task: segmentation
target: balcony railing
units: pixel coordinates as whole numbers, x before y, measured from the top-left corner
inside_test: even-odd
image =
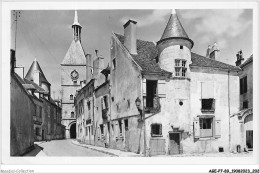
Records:
[[[161,108],[160,101],[159,97],[155,97],[152,99],[153,100],[149,102],[149,106],[147,100],[147,97],[146,99],[146,104],[144,108],[145,113],[154,113],[160,111]]]
[[[108,111],[109,109],[107,107],[106,109],[102,109],[102,117],[103,119],[107,119],[108,117]]]

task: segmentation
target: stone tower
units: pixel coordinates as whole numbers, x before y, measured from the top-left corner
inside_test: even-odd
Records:
[[[61,64],[61,78],[62,100],[62,124],[66,126],[66,138],[76,138],[76,121],[75,114],[76,116],[74,105],[74,97],[77,91],[80,87],[80,83],[86,79],[86,57],[83,48],[81,44],[81,25],[79,24],[77,11],[75,11],[74,22],[72,25],[73,33],[73,40]]]
[[[159,54],[159,66],[163,69],[167,71],[172,73],[172,76],[168,82],[166,82],[165,91],[167,95],[165,100],[162,101],[162,107],[171,109],[165,113],[165,114],[169,121],[170,131],[173,128],[186,132],[190,131],[189,122],[190,124],[190,70],[189,66],[192,62],[191,61],[191,50],[193,46],[193,41],[189,38],[181,24],[175,10],[172,10],[169,20],[163,33],[161,39],[157,43],[157,47]]]

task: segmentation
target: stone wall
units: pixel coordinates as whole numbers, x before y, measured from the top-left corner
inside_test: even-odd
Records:
[[[11,121],[10,127],[11,133],[10,131],[11,136],[10,143],[11,141],[10,148],[10,155],[12,156],[16,156],[20,155],[24,153],[32,146],[33,146],[34,140],[33,118],[35,107],[33,100],[31,99],[29,95],[14,75],[11,75],[11,107],[10,109],[11,113],[11,117],[10,121]]]

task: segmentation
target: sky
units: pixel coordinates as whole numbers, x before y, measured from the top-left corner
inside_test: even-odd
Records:
[[[23,10],[18,20],[16,44],[16,53],[17,65],[25,67],[25,76],[35,58],[37,59],[47,79],[51,83],[52,97],[56,99],[60,97],[61,81],[60,65],[73,39],[72,28],[71,28],[74,18],[74,10]],[[251,9],[227,9],[223,10],[219,9],[207,9],[191,10],[177,9],[177,14],[184,28],[190,39],[194,40],[194,46],[191,51],[205,56],[208,45],[213,45],[215,41],[220,49],[220,57],[218,60],[235,66],[236,54],[241,48],[245,59],[252,55],[253,51],[253,14]],[[123,24],[130,18],[137,21],[137,38],[142,40],[155,41],[159,40],[165,28],[171,13],[171,9],[159,10],[78,10],[79,23],[82,27],[81,41],[85,53],[95,54],[95,50],[98,50],[100,55],[104,57],[107,63],[110,58],[110,40],[112,32],[123,34]],[[11,48],[14,48],[14,43],[15,23],[13,18],[11,21]]]

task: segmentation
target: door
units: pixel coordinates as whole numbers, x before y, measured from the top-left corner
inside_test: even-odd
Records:
[[[180,154],[180,133],[169,133],[169,155]]]
[[[246,143],[248,150],[253,150],[253,130],[247,130],[246,133]]]
[[[42,141],[44,141],[44,130],[42,130]]]

